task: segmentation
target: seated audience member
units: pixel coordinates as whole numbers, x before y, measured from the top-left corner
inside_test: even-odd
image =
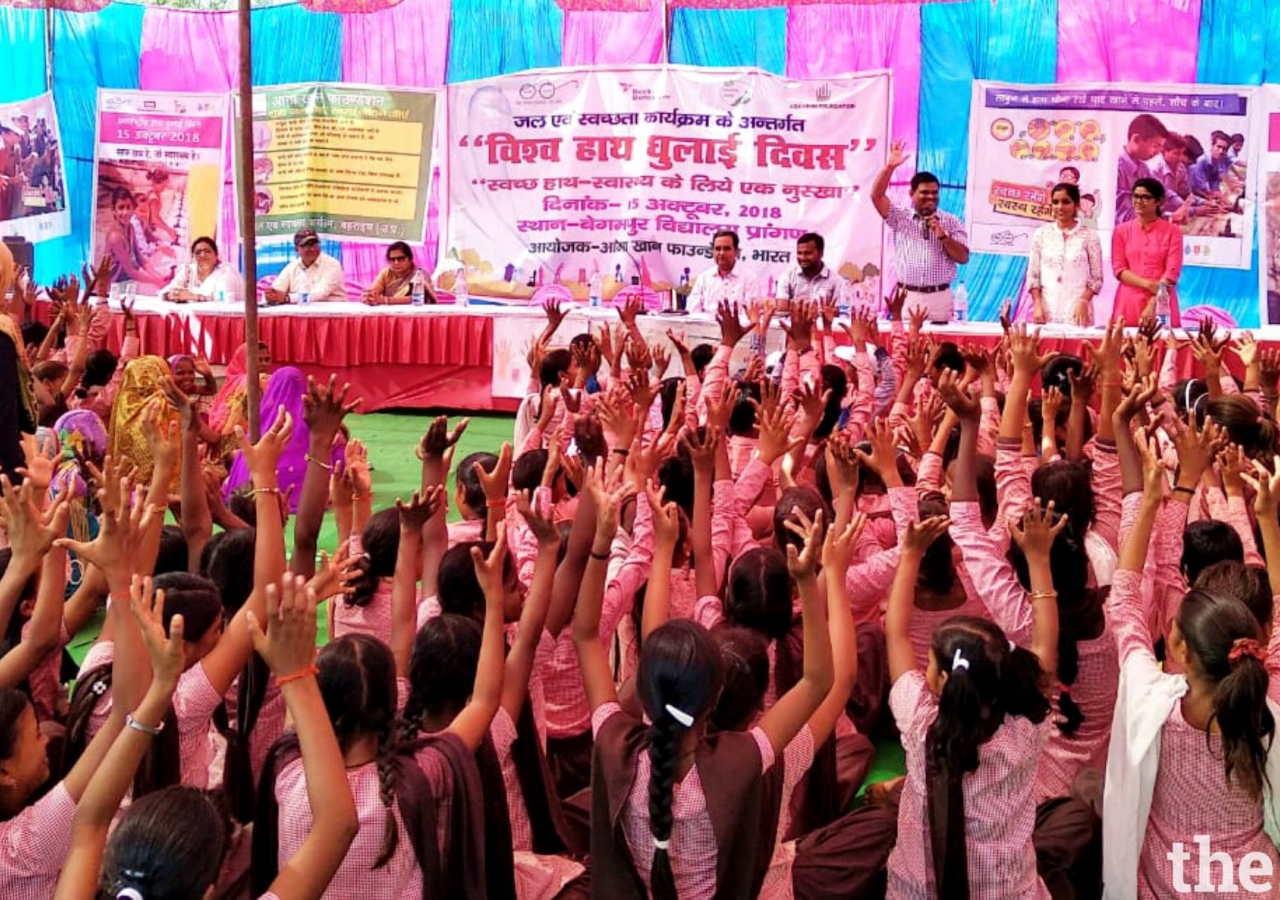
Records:
[[[294,245],[299,257],[286,265],[265,294],[268,303],[274,305],[289,303],[339,301],[347,300],[344,274],[339,261],[323,252],[316,231],[311,228],[301,228],[294,235]]]
[[[217,246],[213,239],[208,237],[198,237],[191,246],[192,261],[178,268],[172,281],[159,293],[161,299],[180,303],[213,300],[233,302],[240,301],[243,295],[241,278],[233,266],[220,260]]]
[[[388,246],[386,257],[388,266],[380,273],[372,286],[365,293],[363,301],[370,305],[402,305],[411,303],[415,281],[422,286],[425,302],[434,304],[438,301],[428,273],[416,265],[409,245],[401,240]]]

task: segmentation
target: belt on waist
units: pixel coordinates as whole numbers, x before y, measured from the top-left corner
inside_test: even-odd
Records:
[[[951,285],[947,284],[928,286],[918,286],[903,284],[902,286],[906,291],[923,294],[928,294],[935,293],[950,289]]]

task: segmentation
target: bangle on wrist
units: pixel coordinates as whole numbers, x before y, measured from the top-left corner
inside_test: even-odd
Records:
[[[486,501],[486,506],[488,509],[505,508],[506,504],[506,498],[502,498],[500,499],[491,499]]]
[[[314,464],[324,470],[331,472],[333,468],[332,464],[325,462],[309,453],[305,454],[305,460],[309,463]]]
[[[1184,493],[1190,496],[1195,495],[1195,489],[1193,488],[1181,485],[1176,485],[1173,489],[1173,493]]]
[[[607,550],[603,553],[598,553],[593,547],[590,553],[590,558],[598,561],[607,562],[610,558],[610,554]]]
[[[252,489],[252,493],[256,495],[259,494],[272,494],[279,495],[281,492],[278,487],[256,487]]]
[[[277,677],[276,684],[280,686],[314,676],[318,673],[318,667],[314,662],[300,670],[291,674]]]
[[[1033,590],[1029,592],[1030,601],[1034,602],[1042,600],[1056,599],[1058,595],[1055,590]]]
[[[624,457],[624,458],[629,456],[629,450],[622,448],[615,448],[611,450],[612,454],[618,455]]]
[[[160,735],[164,728],[164,723],[163,719],[157,726],[149,726],[137,720],[131,714],[126,716],[125,723],[127,727],[131,729],[153,737]]]

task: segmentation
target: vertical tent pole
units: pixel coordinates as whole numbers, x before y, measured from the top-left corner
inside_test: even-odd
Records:
[[[243,254],[245,342],[246,346],[249,437],[254,443],[259,439],[261,431],[260,414],[260,374],[258,344],[259,339],[258,324],[256,256],[256,224],[253,164],[253,140],[251,0],[238,0],[239,42],[239,91],[238,170],[240,219],[239,223]]]

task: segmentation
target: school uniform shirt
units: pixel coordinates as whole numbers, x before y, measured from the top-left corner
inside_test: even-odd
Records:
[[[422,872],[416,859],[413,844],[395,801],[388,808],[381,801],[376,761],[346,771],[347,780],[355,803],[360,828],[337,871],[322,896],[326,900],[421,900],[423,895]],[[303,845],[313,826],[313,820],[302,759],[298,758],[285,765],[278,774],[275,785],[275,795],[278,806],[278,864],[282,869]],[[446,759],[434,749],[426,746],[415,755],[416,762],[430,785],[436,804],[437,838],[443,859],[451,848],[448,827],[453,794],[453,777]],[[373,869],[381,851],[385,821],[388,810],[394,816],[399,833],[399,842],[390,860],[381,868]]]
[[[707,806],[707,800],[695,763],[682,780],[673,785],[671,811],[673,822],[668,852],[677,892],[681,900],[711,900],[715,898],[718,848]],[[623,833],[635,868],[647,890],[655,850],[648,810],[648,798],[651,769],[647,751],[636,754],[634,779],[622,812]],[[770,770],[776,757],[765,732],[756,726],[750,732],[760,753],[762,773]],[[619,704],[610,702],[600,705],[592,715],[593,737],[613,716],[624,713]]]
[[[791,825],[790,809],[792,796],[795,789],[811,767],[815,753],[814,736],[807,723],[784,749],[784,764],[782,797],[775,849],[760,894],[760,900],[793,900],[792,870],[796,855],[797,840],[783,841]]]
[[[1086,768],[1101,770],[1105,766],[1119,677],[1115,644],[1107,625],[1096,639],[1077,642],[1078,673],[1070,688],[1058,683],[1051,696],[1052,722],[1060,721],[1060,696],[1068,691],[1084,718],[1073,735],[1064,734],[1056,725],[1050,730],[1045,752],[1039,757],[1036,804],[1052,798],[1070,796],[1075,779]],[[986,607],[1010,640],[1025,647],[1032,640],[1033,616],[1031,605],[1011,566],[983,526],[978,502],[952,502],[950,536],[960,551],[975,584],[982,585]]]
[[[971,900],[1050,900],[1049,892],[1038,875],[1032,837],[1035,821],[1035,791],[1037,758],[1042,749],[1051,723],[1037,725],[1022,717],[1008,716],[993,737],[979,747],[979,769],[963,776],[969,886]],[[901,734],[908,767],[900,804],[898,840],[888,860],[888,897],[892,900],[932,900],[936,897],[927,804],[925,735],[939,713],[937,699],[930,691],[923,671],[912,671],[900,676],[891,689],[889,701]]]
[[[516,725],[505,709],[499,708],[490,727],[490,734],[499,760],[511,826],[517,895],[520,900],[553,900],[567,884],[585,872],[583,865],[566,857],[533,853],[533,831],[511,748],[517,737]]]
[[[8,900],[46,900],[53,896],[62,867],[71,851],[73,823],[77,805],[68,792],[64,784],[60,782],[46,795],[7,820],[0,823],[0,896]]]
[[[1194,851],[1196,833],[1211,837],[1211,850],[1225,852],[1238,861],[1248,852],[1262,852],[1271,860],[1272,872],[1280,871],[1274,844],[1280,839],[1280,827],[1274,785],[1280,784],[1280,747],[1273,743],[1266,759],[1266,775],[1271,784],[1262,803],[1252,803],[1235,785],[1225,783],[1220,739],[1187,725],[1181,714],[1181,701],[1189,688],[1184,675],[1163,673],[1154,655],[1142,572],[1118,570],[1109,600],[1112,625],[1120,659],[1121,673],[1105,782],[1103,824],[1105,900],[1172,897],[1173,870],[1168,856],[1172,843],[1155,850],[1155,840],[1181,841]],[[1141,493],[1125,497],[1126,514],[1141,503]],[[1280,722],[1280,706],[1268,697],[1269,710]]]
[[[380,577],[377,582],[373,595],[363,607],[350,603],[343,597],[335,597],[330,601],[335,604],[333,614],[333,640],[348,634],[365,634],[370,635],[389,645],[391,637],[392,603],[392,578]],[[359,558],[363,553],[361,535],[353,533],[348,540],[349,552],[352,558]]]

